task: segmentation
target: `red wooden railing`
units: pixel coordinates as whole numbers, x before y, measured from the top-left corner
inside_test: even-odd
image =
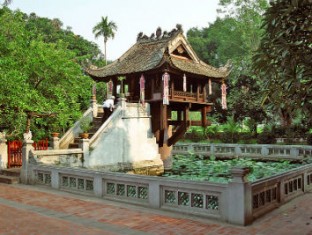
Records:
[[[49,145],[48,139],[44,139],[46,140],[39,140],[38,142],[34,142],[33,146],[35,150],[47,150]]]
[[[19,140],[16,140],[12,141],[8,141],[8,166],[6,167],[11,168],[18,167],[22,166],[22,148],[23,142]]]
[[[20,140],[15,140],[13,141],[8,141],[8,145],[7,143],[8,149],[8,168],[21,167],[22,165],[22,152],[23,142]],[[39,140],[38,142],[34,142],[33,146],[35,150],[47,150],[48,148],[48,139],[44,139],[46,140]]]

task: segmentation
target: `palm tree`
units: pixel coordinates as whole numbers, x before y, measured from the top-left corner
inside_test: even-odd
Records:
[[[100,22],[94,26],[93,31],[94,35],[95,33],[95,38],[102,36],[104,37],[104,47],[105,63],[107,64],[106,45],[107,42],[109,38],[111,38],[113,39],[115,35],[115,31],[117,30],[117,25],[112,21],[108,21],[108,17],[106,15],[105,19],[103,16]]]
[[[3,4],[1,5],[6,6],[7,6],[12,3],[12,0],[4,0]]]

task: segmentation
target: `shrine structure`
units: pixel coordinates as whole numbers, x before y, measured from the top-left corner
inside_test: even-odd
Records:
[[[135,103],[149,103],[150,107],[152,133],[155,135],[163,161],[170,153],[170,147],[175,143],[183,136],[190,125],[204,126],[208,126],[207,113],[211,111],[213,104],[208,99],[208,94],[212,92],[212,83],[222,83],[230,73],[230,65],[225,65],[224,67],[216,68],[207,64],[200,60],[183,34],[182,27],[178,24],[176,28],[169,32],[163,32],[159,27],[156,32],[149,37],[141,33],[138,34],[136,43],[118,59],[103,68],[99,68],[91,66],[86,69],[86,73],[91,76],[94,81],[108,83],[108,88],[113,96],[120,97],[125,97],[127,102]],[[190,121],[190,112],[200,111],[202,120],[196,121]],[[176,111],[176,116],[175,120],[172,119],[172,111]]]

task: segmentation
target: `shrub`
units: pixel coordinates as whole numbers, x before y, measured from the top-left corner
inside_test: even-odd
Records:
[[[276,137],[280,137],[281,138],[286,136],[287,128],[283,126],[274,126],[276,125],[272,126],[272,132],[271,130],[272,134]]]
[[[257,139],[259,144],[275,144],[276,142],[275,135],[271,132],[263,131],[265,132],[263,132],[259,134],[258,135]]]
[[[308,145],[312,145],[312,133],[308,133],[310,134],[307,134],[307,143]]]

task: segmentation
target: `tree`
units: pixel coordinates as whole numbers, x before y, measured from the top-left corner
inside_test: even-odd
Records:
[[[56,123],[62,130],[66,130],[75,120],[81,116],[81,111],[88,107],[91,87],[92,82],[90,77],[84,75],[80,66],[76,61],[76,55],[74,51],[68,49],[67,44],[60,40],[54,43],[48,43],[44,41],[42,35],[36,35],[34,31],[28,29],[24,14],[19,11],[12,12],[8,8],[0,10],[0,52],[1,56],[0,61],[0,81],[2,85],[0,92],[0,123],[1,129],[6,129],[10,136],[20,137],[25,130],[26,126],[26,113],[28,110],[42,113],[56,113],[57,115],[53,120],[48,118],[34,119],[30,125],[36,139],[46,136],[48,132],[52,132],[52,124]]]
[[[280,112],[284,125],[290,125],[298,110],[303,117],[303,121],[312,125],[312,117],[311,113],[312,107],[312,29],[311,27],[312,17],[311,13],[312,9],[312,0],[278,0],[271,2],[271,6],[266,10],[263,26],[265,33],[261,41],[261,45],[254,57],[254,67],[256,71],[260,73],[262,78],[265,82],[265,88],[263,98],[263,102],[272,106]]]
[[[88,41],[80,36],[74,34],[69,27],[62,29],[63,23],[58,19],[50,19],[43,17],[38,17],[35,13],[31,13],[29,16],[25,14],[24,15],[27,30],[31,31],[34,38],[40,36],[44,42],[49,43],[57,43],[58,41],[62,41],[67,45],[67,49],[74,51],[76,55],[76,60],[81,64],[87,60],[95,64],[102,62],[102,55],[99,49],[97,44],[92,42]]]
[[[4,0],[2,4],[3,6],[7,6],[12,3],[13,0]]]
[[[94,26],[93,31],[94,35],[95,33],[95,38],[102,36],[104,37],[104,50],[105,60],[107,64],[107,59],[106,46],[108,39],[111,38],[113,39],[115,35],[115,31],[117,30],[117,26],[114,21],[109,21],[107,15],[104,19],[104,17],[101,18],[101,22],[100,22]]]
[[[250,130],[253,134],[257,135],[257,124],[263,122],[267,117],[266,112],[261,104],[261,99],[258,98],[261,97],[261,83],[257,80],[255,76],[251,77],[252,76],[241,75],[231,90],[229,97],[230,102],[229,103],[229,108],[232,112],[235,121],[244,121],[248,117],[248,121]]]
[[[188,39],[194,49],[202,60],[216,67],[223,66],[228,60],[232,61],[233,67],[232,71],[227,81],[228,91],[228,111],[226,112],[220,108],[220,99],[221,95],[219,91],[214,92],[215,98],[215,115],[222,115],[219,120],[226,120],[225,115],[234,116],[235,120],[242,120],[246,115],[255,120],[259,121],[263,120],[255,114],[254,110],[261,110],[262,113],[260,94],[261,86],[261,82],[254,73],[252,66],[252,58],[256,50],[260,44],[261,35],[264,31],[261,29],[262,15],[268,5],[266,0],[255,1],[253,0],[220,0],[219,16],[216,21],[207,27],[200,30],[195,27],[187,32]],[[242,92],[242,85],[245,79],[248,84],[249,92]]]

